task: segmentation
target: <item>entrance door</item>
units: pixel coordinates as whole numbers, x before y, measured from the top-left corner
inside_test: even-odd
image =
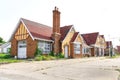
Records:
[[[99,56],[103,55],[102,54],[102,50],[103,49],[99,48]]]
[[[65,58],[68,58],[68,46],[65,46],[64,48],[64,52]]]
[[[19,41],[18,44],[18,58],[26,58],[27,57],[26,54],[26,41]]]

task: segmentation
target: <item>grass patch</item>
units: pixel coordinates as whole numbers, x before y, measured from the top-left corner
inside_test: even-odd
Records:
[[[52,60],[64,58],[64,54],[60,53],[56,55],[55,56],[53,52],[49,52],[51,53],[47,55],[41,55],[43,54],[37,55],[36,56],[34,59],[36,61],[48,60]]]
[[[112,59],[113,58],[113,59],[116,58],[120,58],[120,54],[116,54],[112,56],[113,57],[108,56],[105,57],[108,58]]]
[[[0,53],[0,59],[7,59],[11,58],[11,55],[10,54]]]
[[[34,60],[36,61],[49,60],[54,60],[58,58],[53,56],[47,55],[38,55],[40,56],[36,56]]]
[[[0,53],[0,64],[13,63],[17,62],[21,62],[22,60],[15,59],[9,54]]]

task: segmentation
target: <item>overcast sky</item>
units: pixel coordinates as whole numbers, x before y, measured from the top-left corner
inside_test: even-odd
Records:
[[[81,33],[81,34],[83,33],[100,32],[101,35],[105,35],[106,40],[110,40],[114,41],[114,45],[120,45],[120,23],[120,0],[0,0],[0,35],[4,40],[8,41],[16,26],[18,22],[21,17],[24,18],[34,21],[50,26],[52,26],[52,11],[56,5],[58,7],[60,12],[61,12],[61,26],[68,25],[74,25],[75,29]]]

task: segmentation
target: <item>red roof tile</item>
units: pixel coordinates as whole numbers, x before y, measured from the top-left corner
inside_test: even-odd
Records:
[[[22,18],[22,20],[28,29],[31,34],[34,38],[40,38],[44,39],[51,40],[52,29],[53,28],[39,23],[28,20]]]
[[[60,27],[61,39],[62,42],[70,30],[72,26],[73,25],[67,25],[69,26]]]
[[[97,37],[99,34],[99,32],[94,32],[96,33],[93,33],[81,34],[84,40],[86,41],[87,45],[95,44],[96,42]]]
[[[80,32],[75,32],[70,42],[74,42],[77,37],[77,36],[79,33]]]
[[[21,19],[28,29],[31,34],[34,38],[39,38],[43,39],[52,40],[52,35],[51,37],[52,33],[52,27],[47,26],[36,22],[25,19],[21,18]],[[68,26],[60,27],[61,39],[61,41],[64,40],[64,39],[71,28],[73,26],[71,25]]]

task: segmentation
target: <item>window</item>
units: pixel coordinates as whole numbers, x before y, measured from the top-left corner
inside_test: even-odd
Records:
[[[26,48],[27,44],[26,46],[26,41],[19,41],[18,43],[18,47],[21,48]]]
[[[90,51],[88,47],[83,47],[82,49],[82,53],[85,54],[91,53],[90,52]]]
[[[74,53],[76,54],[80,54],[80,44],[74,44]]]
[[[86,53],[89,53],[89,48],[86,48]]]
[[[46,54],[50,53],[50,52],[52,48],[51,47],[51,43],[50,42],[40,41],[38,44],[38,48],[44,53],[42,54]]]
[[[86,48],[84,48],[84,53],[86,53]]]

